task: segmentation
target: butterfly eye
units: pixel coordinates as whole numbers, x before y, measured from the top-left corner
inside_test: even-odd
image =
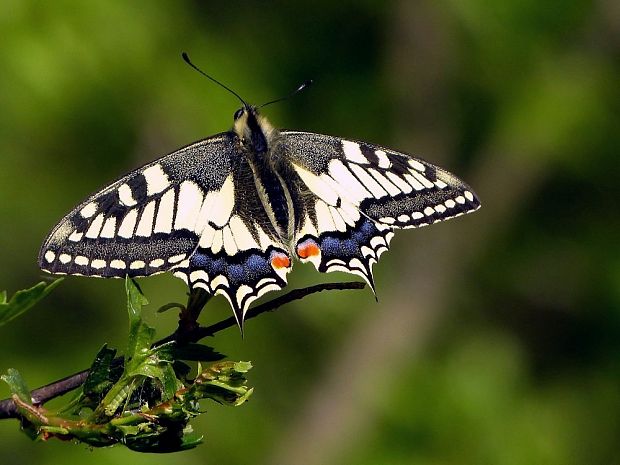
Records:
[[[239,119],[243,114],[245,109],[241,108],[234,113],[234,119],[235,121]]]

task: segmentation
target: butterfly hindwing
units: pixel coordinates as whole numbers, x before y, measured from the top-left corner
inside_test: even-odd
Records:
[[[263,207],[252,175],[252,171],[246,159],[241,159],[225,182],[220,193],[204,203],[205,222],[198,245],[193,255],[173,268],[174,275],[183,279],[192,287],[202,288],[213,294],[223,294],[230,303],[238,323],[242,325],[245,314],[249,306],[253,301],[267,292],[282,289],[286,284],[286,275],[291,270],[292,262],[286,247],[278,236]]]
[[[312,233],[310,228],[305,228],[304,233],[297,236],[296,243],[296,255],[303,262],[311,261],[319,272],[342,271],[358,275],[364,278],[374,291],[374,282],[372,272],[372,267],[378,260],[381,254],[388,250],[389,243],[393,235],[391,228],[377,223],[361,215],[358,220],[338,230],[324,230],[320,233],[315,228]]]
[[[451,174],[431,164],[404,154],[374,145],[306,132],[282,131],[299,188],[304,191],[302,227],[295,234],[296,255],[304,261],[312,261],[320,272],[345,271],[363,276],[373,287],[372,266],[388,247],[393,228],[419,227],[475,210],[480,206],[476,196],[468,186]]]
[[[91,196],[62,219],[46,239],[40,251],[39,262],[41,268],[52,273],[76,274],[107,277],[145,276],[165,271],[190,256],[198,244],[200,234],[199,215],[202,199],[210,192],[219,192],[231,170],[235,155],[232,139],[224,133],[185,147],[132,172]]]

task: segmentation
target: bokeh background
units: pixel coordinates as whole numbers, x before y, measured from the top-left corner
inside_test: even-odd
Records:
[[[179,53],[186,49],[196,63],[252,102],[260,103],[285,94],[310,77],[316,81],[314,88],[264,111],[275,125],[367,140],[413,153],[456,172],[473,186],[484,204],[480,212],[424,229],[397,233],[391,250],[375,268],[379,303],[368,290],[319,294],[248,323],[244,341],[233,327],[210,342],[233,359],[252,361],[251,383],[256,389],[249,403],[237,409],[205,404],[208,411],[193,426],[206,435],[203,447],[173,455],[142,455],[119,448],[94,450],[64,442],[32,443],[11,419],[0,422],[0,461],[4,463],[64,464],[68,463],[329,465],[464,464],[620,464],[620,161],[620,3],[614,0],[505,0],[250,2],[153,1],[149,2],[4,0],[0,13],[0,284],[11,293],[41,280],[36,261],[39,245],[52,226],[82,198],[125,172],[185,144],[230,128],[237,100],[184,65]],[[104,342],[123,348],[127,327],[122,282],[69,277],[44,303],[0,331],[0,369],[19,368],[32,388],[84,368]],[[140,281],[151,302],[146,316],[164,336],[175,328],[175,313],[155,314],[161,304],[184,299],[184,284],[166,274]],[[290,278],[291,288],[350,278],[340,274],[320,276],[308,265],[298,265]],[[224,299],[218,296],[203,315],[204,324],[230,315]]]

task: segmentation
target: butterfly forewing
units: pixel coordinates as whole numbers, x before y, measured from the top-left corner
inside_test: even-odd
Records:
[[[234,152],[231,139],[224,133],[183,148],[132,172],[91,196],[62,219],[47,238],[41,249],[39,263],[42,269],[55,273],[78,274],[108,277],[125,276],[145,276],[167,270],[189,256],[198,244],[200,230],[197,226],[202,199],[207,192],[220,190],[234,160]],[[209,160],[213,169],[205,169],[204,159]]]

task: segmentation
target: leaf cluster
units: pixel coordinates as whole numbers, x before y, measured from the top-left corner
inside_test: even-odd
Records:
[[[202,438],[194,433],[189,421],[201,413],[200,400],[209,399],[225,405],[239,406],[253,393],[247,386],[246,373],[252,367],[249,362],[221,361],[223,356],[206,345],[171,341],[155,345],[155,330],[145,322],[141,315],[143,306],[149,303],[132,280],[126,280],[129,333],[127,348],[123,357],[117,357],[117,351],[104,345],[94,359],[85,382],[64,406],[50,410],[34,403],[27,385],[16,369],[10,369],[2,378],[10,387],[23,431],[34,439],[46,440],[54,437],[65,440],[73,440],[97,447],[119,444],[140,452],[173,452],[193,448],[202,442]],[[190,376],[192,370],[186,361],[199,361],[195,376]]]

